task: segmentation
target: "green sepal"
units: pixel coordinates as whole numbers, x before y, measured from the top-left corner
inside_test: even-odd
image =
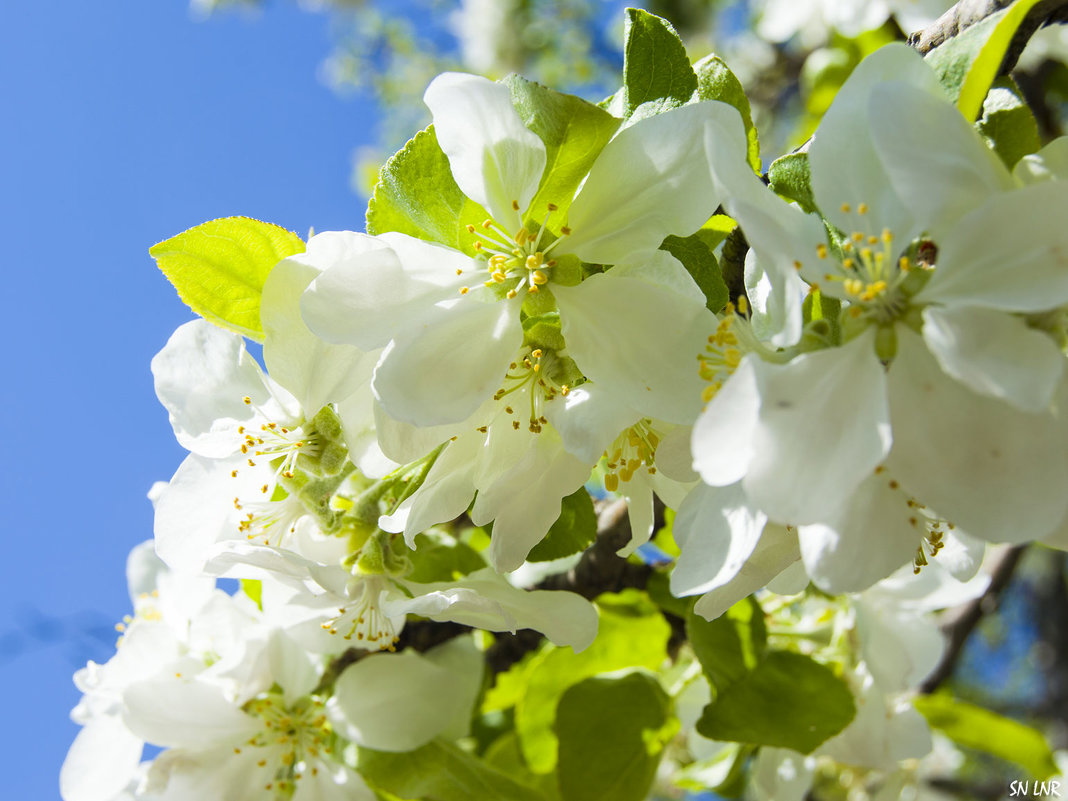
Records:
[[[760,173],[762,168],[757,130],[752,119],[751,106],[740,81],[718,55],[710,54],[694,64],[692,69],[696,76],[698,84],[692,99],[703,101],[719,101],[729,104],[738,110],[745,128],[747,143],[747,161],[756,173]]]
[[[473,238],[467,235],[466,225],[479,225],[489,216],[481,206],[465,196],[454,180],[448,160],[437,141],[432,125],[414,137],[382,167],[378,181],[370,199],[366,214],[367,234],[376,235],[388,232],[399,232],[421,239],[442,244],[474,255]]]
[[[557,776],[562,801],[644,801],[654,779],[664,745],[678,729],[678,721],[671,716],[670,700],[653,675],[637,671],[621,676],[587,678],[571,687],[560,697],[553,729],[559,741]]]
[[[824,322],[829,329],[827,345],[834,345],[841,344],[841,325],[840,321],[841,301],[837,298],[825,295],[817,289],[812,289],[805,298],[802,308],[803,318],[803,324],[807,327],[814,322]]]
[[[624,35],[623,101],[624,117],[629,117],[644,103],[662,101],[666,108],[682,105],[688,102],[698,88],[698,79],[691,65],[684,46],[675,30],[668,21],[641,9],[629,8],[626,12]]]
[[[297,235],[279,226],[246,217],[228,217],[208,221],[152,246],[149,251],[160,269],[176,289],[180,297],[195,313],[218,326],[260,342],[265,337],[260,320],[260,305],[263,285],[272,268],[284,258],[305,251],[305,244]]]
[[[418,799],[428,801],[545,801],[545,796],[533,788],[520,784],[507,775],[450,743],[438,739],[413,751],[402,753],[382,752],[364,748],[358,748],[358,771],[373,786],[404,799]]]
[[[581,488],[562,500],[560,516],[553,524],[545,538],[534,547],[527,556],[527,560],[532,562],[547,561],[565,557],[583,551],[595,541],[597,533],[597,518],[591,497],[585,488]]]
[[[510,90],[514,107],[526,126],[543,140],[546,150],[546,165],[539,188],[530,205],[530,222],[536,226],[544,225],[557,232],[567,219],[567,211],[578,187],[603,149],[622,122],[600,108],[572,95],[560,93],[513,74],[503,80]],[[555,210],[548,214],[549,203],[556,205]]]
[[[787,651],[771,651],[751,670],[742,675],[705,707],[695,729],[709,739],[788,748],[807,754],[831,737],[842,731],[854,718],[856,711],[854,699],[847,685],[829,668],[804,655]]]
[[[913,705],[924,716],[931,727],[938,730],[959,745],[979,750],[1019,765],[1033,778],[1043,780],[1059,773],[1052,751],[1045,737],[1036,729],[983,708],[952,697],[947,693],[915,697]]]
[[[706,307],[716,314],[723,309],[729,298],[728,290],[721,273],[717,260],[700,235],[696,234],[684,238],[675,236],[668,236],[659,248],[667,252],[680,261],[706,297]]]
[[[995,81],[983,103],[983,114],[977,125],[978,130],[984,135],[1010,171],[1023,156],[1037,152],[1042,145],[1037,122],[1033,113],[1020,94],[1019,88],[1010,76],[1002,76]]]
[[[768,169],[769,186],[777,194],[789,200],[795,201],[807,214],[817,211],[811,186],[811,177],[807,153],[791,153],[776,159]]]
[[[524,318],[522,324],[524,335],[524,347],[543,348],[554,351],[563,350],[566,346],[561,329],[560,314],[556,310]]]

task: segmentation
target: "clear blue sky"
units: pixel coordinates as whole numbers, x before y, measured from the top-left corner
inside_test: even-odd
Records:
[[[186,0],[18,0],[4,4],[5,44],[0,50],[0,218],[4,236],[3,334],[0,338],[0,406],[5,424],[0,487],[5,512],[4,557],[0,562],[0,678],[5,696],[0,741],[9,760],[2,797],[26,801],[58,799],[57,772],[76,729],[67,716],[78,697],[70,675],[89,658],[104,662],[113,652],[114,624],[128,609],[123,566],[129,547],[152,535],[151,508],[144,495],[154,481],[169,478],[183,457],[153,391],[148,361],[189,313],[147,255],[148,246],[209,218],[243,213],[297,230],[362,229],[364,201],[348,188],[352,148],[374,141],[374,110],[358,100],[342,100],[316,80],[317,67],[330,48],[328,20],[277,1],[258,19],[233,14],[201,23],[190,20]]]

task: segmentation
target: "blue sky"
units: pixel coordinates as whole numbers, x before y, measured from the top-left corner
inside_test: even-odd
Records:
[[[70,676],[87,659],[106,660],[113,651],[113,624],[128,611],[123,562],[130,547],[151,535],[151,508],[144,495],[155,480],[168,479],[183,457],[153,392],[149,361],[177,326],[191,316],[147,255],[150,245],[207,219],[239,213],[278,223],[305,235],[308,229],[362,228],[364,201],[349,188],[351,154],[356,145],[375,141],[375,110],[359,99],[340,99],[315,77],[330,44],[328,20],[277,1],[259,18],[230,15],[205,22],[191,21],[185,0],[22,0],[4,5],[6,41],[0,52],[3,122],[0,126],[0,210],[5,242],[0,404],[6,424],[0,486],[6,518],[5,553],[0,563],[0,676],[5,696],[0,739],[12,768],[5,772],[4,797],[40,801],[58,798],[58,768],[77,729],[67,715],[79,697]]]

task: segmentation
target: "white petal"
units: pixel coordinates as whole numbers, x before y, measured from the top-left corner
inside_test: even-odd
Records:
[[[311,657],[294,641],[280,630],[271,631],[267,649],[267,656],[272,678],[282,687],[286,706],[290,706],[303,697],[309,694],[319,682],[319,671]]]
[[[136,683],[126,690],[123,697],[126,707],[124,719],[130,730],[148,742],[165,747],[208,748],[218,745],[232,744],[252,735],[262,727],[262,722],[243,712],[227,699],[220,688],[197,681],[186,681],[180,678],[167,678]]]
[[[557,399],[545,408],[546,417],[559,434],[565,448],[579,459],[592,465],[596,463],[621,432],[638,421],[640,414],[627,406],[610,390],[595,383],[588,383],[570,391],[568,395]]]
[[[740,481],[747,472],[754,455],[754,444],[760,409],[760,391],[755,367],[758,357],[748,355],[709,403],[694,426],[691,443],[694,468],[705,482],[713,486],[726,486]]]
[[[619,401],[650,417],[674,423],[692,423],[700,409],[701,383],[695,359],[704,349],[706,337],[714,327],[714,317],[706,310],[703,297],[680,263],[665,251],[654,251],[641,266],[624,265],[588,278],[576,287],[554,287],[562,322],[562,329],[569,353],[586,376],[619,397]],[[677,290],[687,286],[685,294]]]
[[[641,469],[628,481],[621,483],[619,491],[627,502],[628,519],[631,535],[629,542],[617,551],[617,555],[624,558],[628,557],[640,547],[649,541],[653,534],[655,523],[653,492],[646,472]]]
[[[1013,176],[1019,184],[1028,184],[1048,180],[1068,180],[1068,137],[1062,136],[1052,141],[1036,153],[1023,156],[1013,169]]]
[[[381,404],[376,402],[373,409],[375,431],[383,453],[398,464],[407,464],[420,458],[427,454],[437,446],[462,430],[464,423],[427,427],[421,427],[398,421],[391,417],[381,408]]]
[[[776,524],[768,524],[751,555],[731,580],[703,595],[694,605],[694,612],[709,620],[716,619],[736,603],[761,588],[768,585],[784,571],[799,563],[800,556],[796,533]]]
[[[813,582],[826,591],[834,594],[863,590],[887,576],[914,557],[925,533],[924,518],[908,505],[910,497],[893,479],[883,473],[870,475],[854,491],[843,508],[819,523],[800,527],[798,535],[805,567]]]
[[[295,396],[309,418],[327,403],[341,401],[360,388],[369,393],[368,387],[376,356],[367,354],[349,345],[330,345],[313,335],[301,317],[300,300],[305,288],[320,273],[316,268],[293,259],[287,259],[277,264],[268,276],[263,288],[260,313],[265,336],[263,351],[265,363],[271,376]],[[308,244],[309,249],[318,249],[318,237],[313,237]]]
[[[985,201],[990,195],[1013,188],[1011,177],[998,157],[948,99],[907,83],[893,82],[874,86],[868,103],[871,132],[879,157],[899,197],[909,198],[909,208],[928,234],[937,239],[958,220]]]
[[[60,771],[60,793],[64,801],[113,801],[135,775],[143,749],[143,741],[129,731],[118,717],[103,716],[90,721],[78,734],[71,746]]]
[[[261,368],[247,352],[241,337],[202,320],[194,320],[179,327],[151,363],[157,396],[168,411],[176,437],[183,447],[206,456],[221,457],[233,453],[242,442],[236,428],[249,422],[258,413],[242,400],[248,395],[257,407],[267,406],[271,397]]]
[[[590,263],[617,264],[635,252],[656,249],[668,235],[689,236],[711,216],[722,199],[721,189],[710,180],[712,155],[721,155],[726,148],[743,161],[746,147],[745,131],[737,110],[721,102],[695,103],[644,119],[622,130],[601,152],[569,210],[568,223],[574,234],[561,247]],[[707,141],[715,142],[715,154],[711,153]]]
[[[752,445],[754,454],[743,483],[753,502],[775,520],[797,524],[815,522],[837,508],[882,460],[891,447],[884,370],[874,353],[874,329],[870,329],[847,345],[802,355],[782,367],[755,361],[761,397],[760,417]]]
[[[1068,302],[1068,227],[1064,223],[1063,211],[1068,205],[1068,181],[1048,181],[998,195],[960,221],[943,241],[939,241],[938,265],[928,285],[913,298],[916,303],[975,304],[1010,311],[1041,311],[1055,308]]]
[[[572,592],[538,590],[530,591],[516,588],[490,567],[472,573],[454,582],[419,585],[414,583],[408,583],[409,589],[418,594],[430,592],[439,593],[456,589],[475,594],[484,600],[483,606],[451,607],[431,615],[434,620],[450,620],[495,631],[528,628],[542,632],[550,641],[559,646],[570,646],[579,652],[591,643],[597,631],[597,612],[587,600]],[[500,625],[507,620],[511,625]],[[506,613],[507,618],[501,617],[501,612]]]
[[[369,789],[361,777],[347,766],[333,762],[319,761],[315,771],[305,771],[297,783],[291,801],[375,801],[379,797]]]
[[[890,81],[904,82],[937,96],[943,94],[934,73],[917,53],[903,44],[886,45],[862,61],[839,91],[820,124],[809,152],[813,189],[818,208],[838,227],[847,232],[855,231],[864,221],[852,213],[862,201],[871,208],[870,216],[880,228],[872,233],[879,234],[882,227],[889,227],[901,242],[909,241],[923,229],[923,221],[917,219],[906,206],[889,180],[872,140],[873,123],[865,110],[875,86]],[[911,120],[901,120],[901,124],[918,124]],[[847,204],[851,211],[843,212],[843,204]]]
[[[740,486],[736,484],[726,488],[696,487],[678,509],[672,527],[673,534],[681,552],[670,578],[671,593],[678,596],[701,594],[724,585],[734,578],[755,548],[767,521],[765,514],[748,505]]]
[[[334,695],[328,708],[333,723],[341,734],[359,745],[382,751],[409,751],[424,745],[452,724],[457,716],[470,712],[470,703],[463,692],[463,679],[413,651],[407,650],[402,652],[372,654],[348,667],[337,680]]]
[[[312,265],[323,271],[309,285],[300,302],[305,322],[312,331],[327,342],[350,344],[370,352],[385,346],[399,330],[417,325],[438,301],[458,297],[458,289],[465,281],[455,270],[471,269],[473,261],[457,251],[397,234],[374,237],[347,233],[335,234],[327,241],[329,257],[316,258]],[[291,258],[299,261],[304,255]]]
[[[483,525],[493,520],[494,526],[487,556],[494,568],[502,573],[517,569],[532,548],[543,538],[560,514],[562,498],[580,488],[589,476],[591,465],[575,458],[564,450],[557,434],[551,429],[547,428],[532,438],[532,444],[511,469],[488,485],[481,485],[470,514],[475,525]]]
[[[498,389],[512,359],[522,343],[523,334],[516,305],[506,302],[482,303],[472,299],[441,311],[423,327],[399,337],[384,351],[373,381],[375,393],[386,412],[400,421],[423,426],[434,426],[459,422],[467,418]]]
[[[923,338],[944,371],[977,392],[1004,400],[1024,411],[1037,412],[1048,409],[1064,370],[1065,356],[1049,334],[1030,328],[1022,319],[992,309],[958,306],[946,308],[931,306],[924,310]]]
[[[893,474],[924,503],[971,534],[990,541],[1022,542],[1048,535],[1062,520],[1068,500],[1064,490],[1068,477],[1064,445],[1051,415],[1023,413],[1002,402],[972,393],[957,381],[945,375],[919,336],[899,325],[897,354],[889,372],[889,389],[895,445],[887,464]]]
[[[448,158],[454,179],[464,194],[487,209],[496,221],[506,225],[518,219],[513,202],[524,212],[537,190],[546,161],[545,147],[541,140],[527,128],[513,106],[509,88],[478,76],[458,73],[444,73],[434,79],[424,93],[424,101],[431,111],[438,142]]]

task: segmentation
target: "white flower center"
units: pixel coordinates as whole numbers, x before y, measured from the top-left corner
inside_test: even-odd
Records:
[[[708,337],[705,352],[698,356],[700,377],[710,384],[702,391],[702,399],[707,403],[718,393],[726,381],[738,367],[745,353],[762,349],[745,316],[749,306],[745,296],[739,296],[737,308],[733,303],[728,303],[719,319],[716,331]]]
[[[381,576],[371,575],[357,580],[360,586],[359,596],[353,604],[338,608],[338,615],[321,624],[322,628],[332,634],[341,634],[344,640],[355,640],[371,649],[395,651],[395,645],[398,640],[396,631],[390,619],[379,607],[379,600],[381,593],[386,587],[387,580]]]
[[[540,287],[549,281],[549,272],[556,264],[555,260],[546,257],[571,231],[566,226],[561,229],[561,237],[543,248],[542,243],[546,223],[550,214],[558,209],[555,204],[548,204],[545,219],[535,235],[522,226],[513,234],[492,219],[486,219],[480,226],[468,225],[466,230],[477,237],[474,243],[475,250],[488,257],[487,266],[490,278],[484,282],[484,287],[495,288],[510,284],[505,295],[508,299],[514,298],[525,288],[527,293],[537,293]],[[471,288],[465,286],[459,290],[462,295],[467,294]],[[513,208],[518,211],[518,202],[513,202]]]
[[[534,348],[510,364],[501,387],[493,396],[495,401],[506,401],[503,412],[512,418],[512,427],[518,431],[521,426],[521,414],[529,411],[526,428],[533,433],[539,433],[548,421],[543,412],[543,405],[553,400],[558,396],[567,397],[571,388],[565,384],[558,384],[551,376],[560,357],[552,350]],[[526,394],[526,398],[521,412],[517,412],[518,402]],[[481,426],[478,430],[483,433],[488,432],[488,426]]]
[[[955,530],[955,524],[943,518],[912,496],[902,490],[897,480],[891,477],[884,466],[875,467],[875,474],[887,482],[889,489],[901,495],[908,524],[917,531],[920,540],[914,560],[914,573],[919,574],[922,567],[928,565],[928,557],[935,558],[945,545],[944,539],[946,532]]]
[[[287,708],[281,693],[271,692],[245,703],[244,712],[263,720],[263,729],[245,743],[248,747],[260,749],[256,765],[266,771],[264,789],[275,793],[275,798],[288,798],[306,772],[318,774],[317,762],[330,755],[332,730],[324,710],[324,703],[316,697],[306,698]],[[242,754],[242,748],[235,746],[234,754]]]
[[[606,468],[604,479],[605,489],[610,492],[617,491],[621,482],[629,482],[637,471],[644,467],[649,474],[655,474],[655,454],[661,439],[660,435],[654,428],[651,420],[645,418],[622,432],[605,452]]]

